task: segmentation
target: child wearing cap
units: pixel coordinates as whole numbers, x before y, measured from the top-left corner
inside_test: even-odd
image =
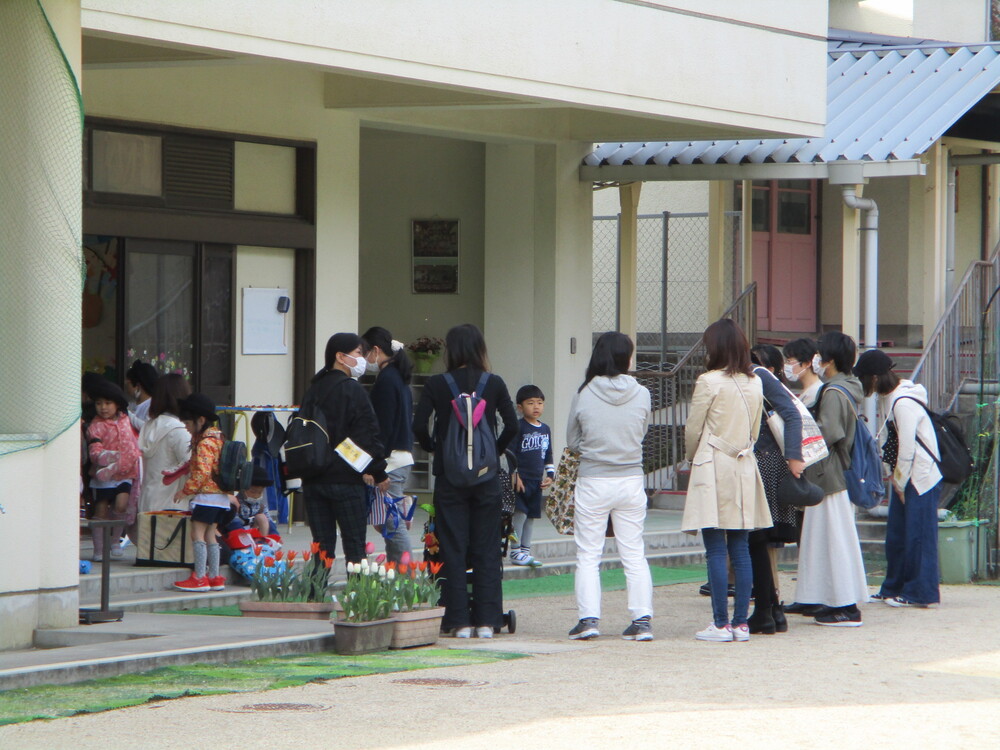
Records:
[[[96,414],[87,427],[86,434],[87,449],[91,467],[89,484],[92,492],[92,516],[101,519],[122,519],[122,525],[111,530],[112,547],[109,556],[118,559],[124,556],[119,540],[124,532],[124,520],[132,484],[138,476],[139,454],[136,435],[132,428],[127,411],[127,399],[121,388],[107,380],[93,381],[89,394],[92,398]],[[104,529],[93,532],[94,562],[103,560]]]
[[[177,589],[197,592],[224,589],[225,579],[219,575],[220,549],[216,536],[218,524],[228,515],[230,506],[229,496],[220,489],[214,478],[217,474],[224,437],[216,425],[218,420],[212,400],[204,394],[195,393],[179,401],[180,417],[192,438],[192,456],[188,478],[175,495],[174,502],[190,501],[191,514],[191,535],[195,559],[193,572],[189,578],[174,584]]]

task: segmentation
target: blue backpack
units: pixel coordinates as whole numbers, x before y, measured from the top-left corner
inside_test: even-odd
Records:
[[[454,487],[465,488],[485,483],[496,476],[499,467],[495,434],[491,430],[485,414],[488,402],[481,396],[491,374],[484,371],[472,394],[460,393],[455,380],[450,373],[443,374],[452,394],[451,411],[441,448],[443,466],[447,480]]]
[[[851,466],[844,471],[849,497],[852,503],[864,509],[872,509],[884,498],[886,491],[883,477],[882,464],[875,438],[857,413],[857,402],[846,389],[835,384],[823,387],[820,398],[828,388],[842,392],[849,401],[854,411],[856,419],[856,427],[854,440],[851,450]],[[819,402],[817,399],[817,412]]]

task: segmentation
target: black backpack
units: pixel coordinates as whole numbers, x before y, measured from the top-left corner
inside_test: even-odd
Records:
[[[443,468],[447,479],[453,486],[462,488],[474,486],[487,482],[497,476],[498,462],[496,439],[485,416],[487,402],[481,396],[491,374],[484,371],[472,394],[460,393],[454,379],[450,373],[443,374],[453,396],[447,427],[441,447]]]
[[[308,393],[297,414],[290,420],[285,432],[284,452],[287,477],[308,479],[323,474],[331,465],[334,457],[324,412],[315,405]]]
[[[933,426],[938,446],[939,455],[937,455],[917,436],[916,441],[936,463],[944,481],[953,484],[960,484],[974,471],[974,461],[964,439],[958,417],[952,414],[935,412],[929,409],[925,403],[912,396],[902,396],[895,400],[905,399],[914,400],[924,408]]]
[[[244,491],[250,487],[253,473],[253,463],[247,460],[247,447],[242,441],[226,440],[221,448],[218,467],[214,477],[216,483],[223,492],[239,492]]]

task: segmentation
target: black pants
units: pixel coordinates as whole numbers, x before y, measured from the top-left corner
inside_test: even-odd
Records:
[[[442,599],[446,609],[441,629],[450,629],[468,626],[498,628],[502,626],[501,542],[500,537],[501,513],[501,496],[499,483],[497,479],[469,488],[455,488],[442,476],[437,476],[434,493],[435,527],[440,545],[440,559],[443,564]],[[470,565],[472,569],[472,604],[470,609],[466,572]]]
[[[750,533],[749,548],[753,579],[753,592],[755,604],[755,611],[759,610],[768,611],[777,603],[775,582],[773,578],[769,552],[769,541],[766,534],[759,532]]]
[[[365,556],[368,508],[364,484],[308,484],[304,485],[307,518],[313,538],[330,557],[335,557],[338,525],[340,530],[344,555],[347,562],[360,562]]]

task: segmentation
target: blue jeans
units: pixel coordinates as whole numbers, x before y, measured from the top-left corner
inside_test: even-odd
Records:
[[[731,623],[728,616],[728,586],[727,555],[732,564],[735,577],[735,598],[732,625],[746,624],[747,620],[752,583],[752,571],[748,547],[749,530],[729,530],[713,528],[703,528],[702,535],[705,547],[714,623],[717,628]]]
[[[887,562],[886,575],[881,587],[880,594],[885,597],[899,596],[919,604],[933,604],[939,602],[938,520],[937,513],[940,494],[940,483],[922,495],[918,494],[912,483],[908,483],[904,491],[905,503],[901,502],[894,491],[891,496],[886,529],[885,549]]]

